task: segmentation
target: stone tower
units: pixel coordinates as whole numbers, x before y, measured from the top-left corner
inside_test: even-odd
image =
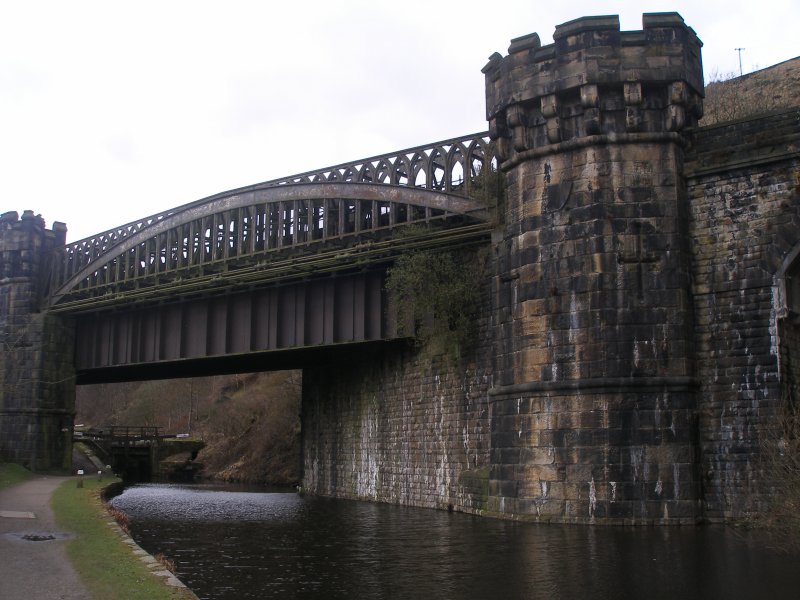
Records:
[[[67,227],[62,223],[55,223],[52,230],[46,230],[43,219],[26,210],[20,219],[18,213],[10,212],[0,215],[0,461],[19,463],[33,470],[59,470],[71,467],[71,456],[75,385],[72,349],[74,342],[70,325],[58,317],[42,310],[43,301],[46,297],[50,266],[56,252],[64,247]]]
[[[485,68],[487,115],[506,178],[507,201],[496,278],[496,386],[493,392],[492,464],[489,493],[491,511],[561,521],[693,522],[700,514],[696,455],[695,390],[687,194],[683,180],[684,133],[702,114],[703,82],[699,39],[677,13],[644,14],[642,31],[621,32],[618,16],[584,17],[556,27],[553,44],[541,46],[537,33],[513,40],[507,56],[493,55]]]

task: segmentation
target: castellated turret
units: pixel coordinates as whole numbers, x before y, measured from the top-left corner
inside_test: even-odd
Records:
[[[542,46],[536,33],[512,40],[508,56],[493,55],[483,70],[486,77],[487,117],[507,183],[502,240],[496,246],[496,376],[493,451],[498,463],[492,467],[490,494],[496,512],[540,515],[548,520],[589,521],[600,519],[691,521],[698,513],[698,487],[693,455],[695,390],[686,189],[682,179],[685,133],[702,114],[701,42],[677,13],[644,14],[642,31],[621,32],[617,16],[585,17],[556,27],[553,44]]]
[[[543,153],[561,151],[551,145],[566,142],[582,144],[644,140],[647,134],[681,131],[696,124],[702,113],[703,75],[700,55],[701,41],[677,13],[644,14],[642,31],[620,31],[618,16],[584,17],[556,27],[553,44],[542,47],[537,33],[512,40],[506,58],[495,52],[483,70],[486,77],[486,106],[491,138],[496,142],[503,159],[517,162]]]
[[[13,211],[0,214],[0,460],[22,464],[31,470],[68,468],[71,463],[71,437],[74,408],[74,368],[72,364],[72,326],[69,321],[46,313],[42,308],[50,280],[50,269],[58,253],[63,252],[66,236],[66,225],[57,221],[49,231],[42,217],[27,209],[21,216]]]

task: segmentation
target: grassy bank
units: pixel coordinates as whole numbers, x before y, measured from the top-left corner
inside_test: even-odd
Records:
[[[0,489],[8,487],[24,481],[32,476],[32,473],[23,467],[19,465],[8,463],[0,463]]]
[[[154,576],[150,571],[121,539],[116,529],[108,526],[110,518],[103,507],[99,491],[110,482],[106,478],[103,482],[87,477],[82,488],[78,488],[74,480],[67,481],[58,488],[53,495],[51,503],[58,523],[64,530],[75,534],[75,538],[67,542],[67,555],[94,598],[101,599],[114,598],[118,600],[186,600],[196,598],[191,592],[183,588],[172,588],[167,586],[163,578]]]

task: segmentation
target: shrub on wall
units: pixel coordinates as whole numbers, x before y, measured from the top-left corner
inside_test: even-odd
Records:
[[[457,357],[462,350],[471,346],[477,333],[477,310],[480,305],[483,287],[486,283],[488,248],[469,248],[447,249],[419,249],[400,255],[388,273],[386,287],[400,307],[400,313],[406,317],[399,320],[399,334],[415,338],[418,344],[437,354],[451,352]],[[505,181],[494,160],[494,146],[489,144],[486,149],[486,161],[469,182],[469,196],[487,207],[495,226],[502,219]],[[425,233],[418,227],[409,227],[401,235],[420,236]]]
[[[401,308],[411,313],[409,318],[401,321],[399,328],[401,334],[415,338],[419,345],[429,345],[434,341],[457,353],[460,349],[471,345],[477,331],[476,316],[481,297],[481,291],[485,268],[485,252],[473,249],[456,249],[452,250],[420,250],[400,256],[389,272],[386,286]]]

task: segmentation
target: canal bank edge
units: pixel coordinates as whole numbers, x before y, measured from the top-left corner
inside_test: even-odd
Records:
[[[167,586],[175,588],[183,588],[185,592],[185,597],[189,600],[197,598],[195,594],[157,559],[141,548],[125,530],[115,520],[107,508],[106,504],[114,489],[122,484],[121,480],[117,479],[98,489],[97,492],[101,501],[102,517],[111,519],[107,523],[109,527],[113,529],[124,543],[129,546],[134,555],[145,565],[152,574],[160,578],[165,578],[164,582]],[[75,450],[101,472],[103,468],[102,464],[89,447],[83,444],[74,444]],[[75,451],[72,456],[75,457]]]
[[[106,523],[110,529],[116,533],[124,544],[129,547],[134,557],[138,558],[148,569],[152,575],[162,580],[166,586],[181,589],[187,600],[199,600],[198,596],[189,588],[173,573],[164,567],[160,561],[138,545],[132,537],[119,525],[106,508],[106,503],[109,491],[121,482],[113,482],[99,490],[99,495],[103,503],[103,517],[110,519]]]

